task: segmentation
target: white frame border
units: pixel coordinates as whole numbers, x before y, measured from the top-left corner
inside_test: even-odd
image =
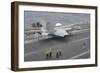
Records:
[[[96,47],[95,42],[95,38],[94,40],[95,36],[95,20],[96,22],[95,17],[95,10],[93,9],[89,9],[75,8],[69,8],[65,7],[67,8],[59,7],[55,7],[41,6],[33,6],[23,5],[19,5],[19,13],[18,11],[19,15],[18,14],[19,18],[18,19],[19,23],[18,21],[19,27],[19,34],[18,38],[19,36],[19,40],[18,44],[19,42],[19,46],[18,53],[19,51],[18,58],[19,68],[28,68],[33,67],[31,68],[40,67],[45,67],[56,66],[60,66],[69,65],[67,66],[74,65],[78,65],[91,64],[95,64],[95,45]],[[91,28],[90,31],[92,31],[90,36],[91,40],[92,43],[90,43],[91,47],[91,53],[90,51],[91,57],[90,59],[86,59],[82,60],[84,59],[80,60],[82,59],[78,60],[64,60],[56,61],[58,60],[52,61],[41,61],[33,62],[35,61],[31,62],[24,62],[24,10],[39,11],[43,11],[58,12],[67,12],[82,13],[89,13],[91,15],[90,19],[91,17],[90,23],[91,21],[91,26],[90,24]]]

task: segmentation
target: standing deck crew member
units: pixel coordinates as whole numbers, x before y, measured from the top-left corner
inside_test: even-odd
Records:
[[[59,58],[59,51],[57,47],[56,50],[56,58]]]
[[[62,53],[62,49],[59,49],[59,54],[61,57]]]
[[[46,50],[46,58],[48,59],[52,57],[52,49],[50,48]]]
[[[60,58],[58,57],[62,56],[62,49],[58,49],[57,47],[56,51],[57,53],[56,54],[56,58]]]

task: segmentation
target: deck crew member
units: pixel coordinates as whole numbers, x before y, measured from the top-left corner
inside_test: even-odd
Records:
[[[59,58],[62,54],[62,49],[58,49],[57,47],[56,51],[57,53],[56,54],[56,58]]]
[[[52,49],[50,48],[46,50],[46,58],[48,59],[52,57]]]

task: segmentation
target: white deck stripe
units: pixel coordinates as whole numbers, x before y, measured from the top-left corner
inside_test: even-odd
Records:
[[[70,58],[68,59],[75,59],[79,57],[88,53],[89,53],[89,49],[88,51],[81,53],[77,55]]]
[[[91,37],[87,37],[82,39],[72,41],[71,43],[70,41],[71,44],[74,43],[84,40],[89,39]]]
[[[90,29],[84,29],[82,30],[77,30],[70,32],[73,34],[79,33],[83,33],[84,30],[84,32]]]

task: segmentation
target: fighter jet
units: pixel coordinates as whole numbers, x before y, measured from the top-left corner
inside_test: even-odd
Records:
[[[41,36],[46,36],[44,37],[49,36],[55,37],[53,36],[61,37],[65,37],[69,35],[71,35],[71,31],[72,31],[75,24],[65,25],[61,24],[63,23],[57,22],[58,23],[47,22],[43,20],[40,20],[42,21],[38,21],[37,23],[34,23],[36,24],[32,26],[35,27],[33,26],[38,27],[39,27],[38,30],[34,30],[34,31],[39,33]]]
[[[71,32],[72,28],[68,26],[64,26],[60,23],[52,24],[47,23],[46,26],[47,27],[42,27],[41,32],[42,30],[42,35],[49,35],[61,37],[66,37],[64,36],[70,35],[70,30]]]

